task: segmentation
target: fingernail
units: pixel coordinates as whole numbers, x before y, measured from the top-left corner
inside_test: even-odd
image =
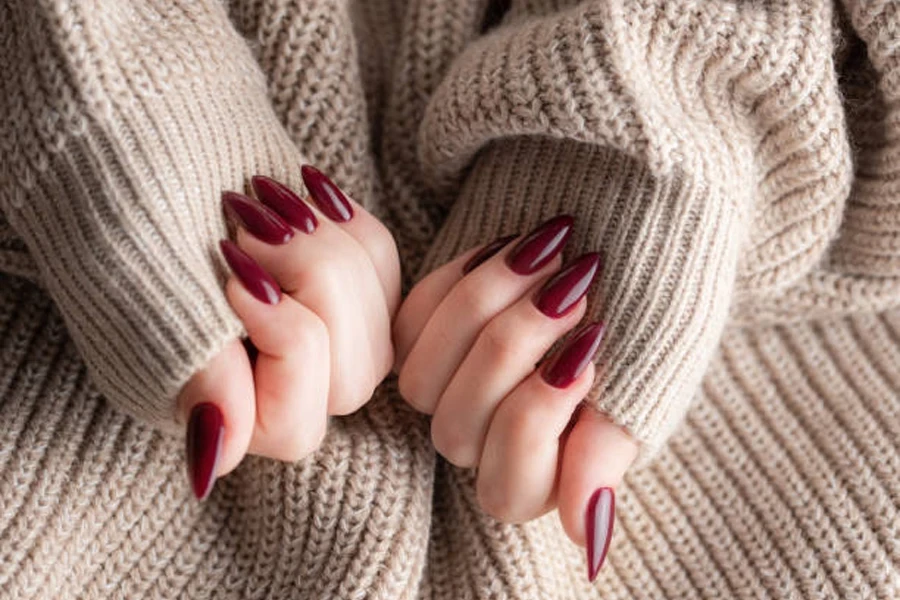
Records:
[[[251,180],[251,185],[258,199],[281,216],[288,223],[304,233],[311,234],[316,229],[318,222],[313,211],[299,196],[284,184],[264,176],[253,176]]]
[[[516,274],[528,275],[538,270],[550,262],[562,249],[569,237],[574,221],[573,217],[566,215],[562,215],[553,218],[540,225],[517,244],[507,257],[507,264]]]
[[[587,544],[587,552],[588,574],[589,581],[593,582],[604,562],[608,552],[613,530],[615,507],[615,494],[612,487],[601,487],[596,490],[589,499],[585,517],[585,521]]]
[[[273,305],[277,304],[281,298],[281,292],[280,288],[273,278],[251,257],[234,243],[227,240],[222,240],[219,245],[227,263],[249,292],[260,301]]]
[[[542,371],[542,377],[550,385],[557,388],[565,388],[578,378],[594,357],[601,341],[604,330],[603,323],[594,323],[586,326],[573,335],[550,361]]]
[[[241,194],[234,192],[223,192],[222,201],[226,209],[249,233],[268,244],[279,245],[288,242],[294,235],[289,225],[277,214],[265,206]]]
[[[312,198],[320,210],[330,219],[337,222],[347,222],[353,217],[353,210],[345,195],[329,178],[316,168],[309,165],[302,165],[301,170],[302,178]]]
[[[468,260],[463,267],[463,274],[467,274],[482,264],[495,255],[513,240],[517,238],[519,234],[512,234],[512,235],[501,237],[486,245]]]
[[[599,253],[588,253],[576,259],[545,283],[534,299],[535,306],[544,314],[552,318],[560,318],[568,312],[584,297],[599,271],[601,258]]]
[[[224,421],[222,413],[216,405],[207,402],[198,404],[192,409],[188,423],[186,441],[186,455],[188,463],[188,473],[194,494],[200,500],[207,498],[213,487],[217,466],[221,452],[224,430]]]

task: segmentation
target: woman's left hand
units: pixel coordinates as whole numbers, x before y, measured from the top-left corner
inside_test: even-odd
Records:
[[[393,326],[400,394],[416,409],[432,415],[431,433],[436,450],[455,466],[477,468],[477,497],[484,511],[503,522],[526,522],[558,507],[564,530],[575,543],[588,546],[588,575],[593,580],[605,557],[613,522],[614,489],[637,454],[638,442],[604,416],[581,402],[590,390],[594,377],[593,357],[602,339],[603,325],[595,322],[579,328],[542,366],[534,367],[557,340],[578,325],[585,313],[587,290],[601,267],[599,254],[586,254],[563,266],[559,255],[572,228],[572,218],[563,215],[545,223],[523,238],[507,238],[465,253],[431,273],[414,288],[401,307]]]

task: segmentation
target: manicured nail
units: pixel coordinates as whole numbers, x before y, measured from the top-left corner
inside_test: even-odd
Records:
[[[557,388],[565,388],[575,381],[592,360],[600,344],[605,329],[603,323],[592,323],[581,329],[571,337],[551,360],[542,371],[542,377],[550,385]]]
[[[249,292],[260,301],[273,305],[277,304],[281,298],[281,292],[280,288],[273,278],[251,257],[234,243],[227,240],[222,240],[219,245],[227,263]]]
[[[501,237],[486,245],[468,260],[463,267],[463,274],[467,274],[482,264],[495,255],[513,240],[517,238],[519,234],[512,234],[512,235]]]
[[[594,492],[589,500],[585,516],[585,521],[587,544],[587,552],[588,574],[589,581],[593,582],[603,564],[608,552],[613,531],[615,507],[615,494],[612,487],[601,487]]]
[[[550,262],[562,249],[569,237],[574,221],[573,217],[566,215],[562,215],[553,218],[540,225],[517,244],[507,257],[507,264],[516,274],[527,275],[535,272]]]
[[[223,192],[222,201],[227,212],[231,215],[252,235],[269,244],[278,245],[288,242],[294,234],[289,225],[277,214],[270,209],[242,194],[234,192]]]
[[[186,454],[188,465],[188,473],[194,494],[200,500],[207,498],[213,487],[224,435],[224,421],[222,413],[216,405],[206,402],[194,406],[191,412],[187,428],[186,445]]]
[[[537,308],[548,317],[555,318],[560,318],[576,306],[579,301],[584,297],[599,271],[601,258],[599,253],[588,253],[576,259],[545,283],[535,297],[534,302]]]
[[[309,165],[302,165],[301,170],[302,178],[312,198],[320,210],[330,219],[337,222],[347,222],[353,217],[353,210],[345,195],[329,178],[316,168]]]
[[[284,184],[264,176],[253,176],[251,180],[251,185],[258,199],[281,216],[287,222],[305,233],[310,234],[316,229],[318,222],[313,211],[299,196]]]

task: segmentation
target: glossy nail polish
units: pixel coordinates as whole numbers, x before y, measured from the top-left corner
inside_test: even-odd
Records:
[[[581,329],[572,336],[542,370],[542,377],[550,385],[557,388],[565,388],[578,378],[594,357],[602,339],[605,326],[601,323],[592,323]]]
[[[612,535],[615,512],[615,495],[612,487],[600,487],[590,497],[585,515],[585,526],[587,546],[587,561],[589,581],[594,581],[607,555]]]
[[[573,217],[566,215],[562,215],[553,218],[540,225],[517,244],[507,257],[507,263],[511,270],[521,275],[528,275],[535,272],[550,262],[563,248],[570,235],[574,221]]]
[[[303,165],[301,169],[302,178],[313,200],[321,211],[330,219],[337,222],[347,222],[353,217],[353,209],[343,192],[325,175],[317,169],[309,165]]]
[[[277,214],[268,208],[244,195],[234,192],[223,192],[222,201],[226,211],[246,229],[253,236],[269,244],[278,245],[288,242],[294,234],[289,225]]]
[[[310,208],[300,197],[289,188],[283,184],[270,178],[262,176],[253,176],[251,180],[251,185],[258,199],[265,205],[277,213],[288,223],[299,230],[310,235],[319,225],[314,213]]]
[[[274,305],[281,300],[281,290],[277,283],[255,260],[233,243],[227,240],[222,240],[219,245],[227,263],[249,292],[260,301]]]
[[[601,260],[599,253],[588,253],[576,259],[545,283],[536,295],[534,299],[535,306],[544,314],[552,318],[560,318],[570,311],[584,296],[599,272]]]
[[[224,421],[222,413],[216,405],[207,402],[194,406],[191,412],[187,428],[186,443],[186,454],[189,479],[195,496],[200,500],[204,500],[210,493],[214,483],[224,435]]]
[[[486,245],[469,259],[462,268],[463,274],[467,274],[488,260],[495,255],[513,240],[517,238],[519,234],[512,234],[512,235],[501,237]]]

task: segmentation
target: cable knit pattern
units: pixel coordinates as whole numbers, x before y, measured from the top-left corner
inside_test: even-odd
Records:
[[[414,598],[419,599],[900,598],[900,202],[900,8],[895,1],[566,0],[14,0],[0,4],[0,439],[0,598]],[[398,239],[408,285],[460,251],[566,211],[578,217],[567,255],[600,248],[607,266],[589,296],[589,315],[609,323],[589,401],[639,438],[643,460],[617,491],[617,523],[609,559],[594,586],[586,583],[582,552],[566,539],[554,514],[518,527],[499,524],[479,511],[471,471],[455,469],[433,454],[428,419],[405,407],[390,379],[358,414],[333,420],[321,451],[293,465],[250,457],[200,505],[190,495],[173,399],[184,380],[242,330],[221,293],[224,270],[214,246],[225,230],[217,196],[224,189],[239,189],[257,172],[300,186],[299,165],[315,163],[389,225]]]

